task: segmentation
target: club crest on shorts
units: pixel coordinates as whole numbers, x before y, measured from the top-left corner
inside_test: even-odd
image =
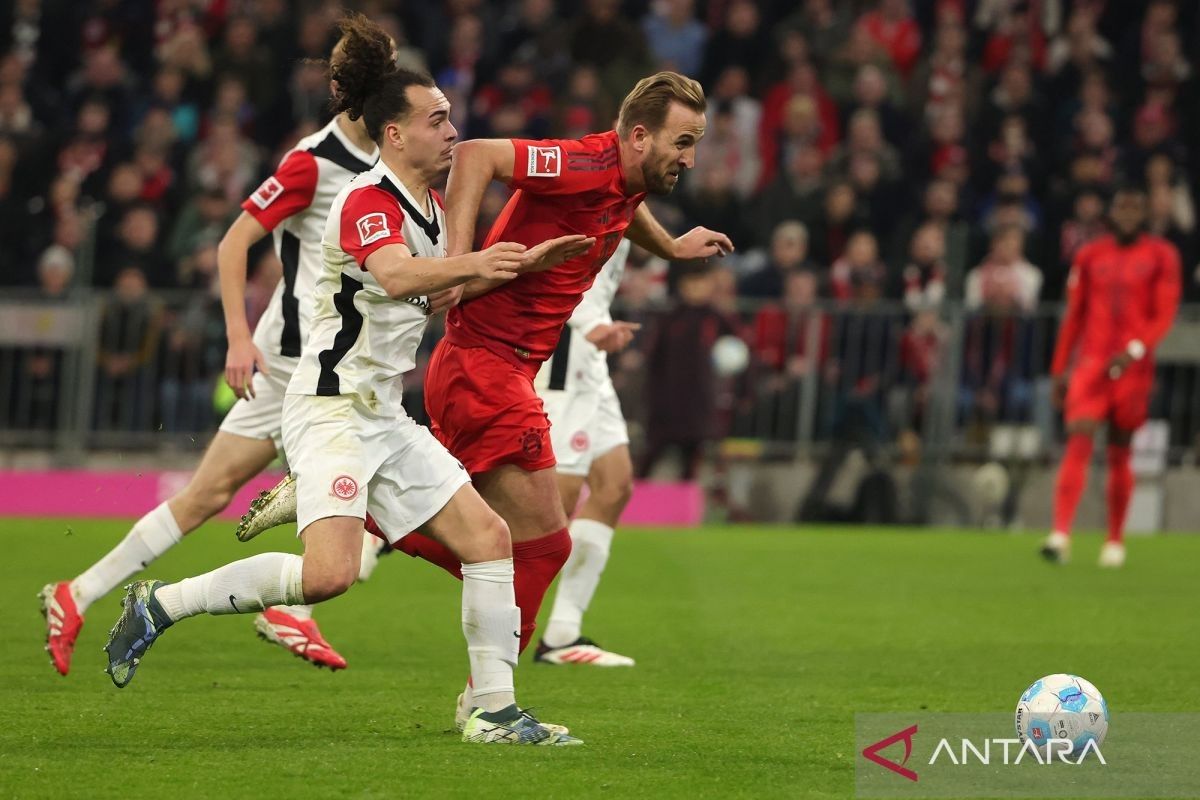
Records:
[[[572,437],[570,441],[570,444],[573,450],[577,452],[583,452],[588,449],[590,442],[587,432],[581,430],[576,432]]]
[[[524,432],[521,438],[521,447],[523,452],[527,458],[537,458],[541,455],[543,447],[543,437],[542,432],[537,429],[531,428]]]
[[[351,477],[347,475],[343,475],[334,479],[331,488],[332,493],[337,497],[343,500],[351,500],[357,495],[358,491],[357,482]]]

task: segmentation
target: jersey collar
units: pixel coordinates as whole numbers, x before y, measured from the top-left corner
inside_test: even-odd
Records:
[[[355,145],[349,137],[341,128],[336,115],[331,121],[329,126],[333,134],[351,154],[366,164],[371,165],[375,164],[379,157],[379,151],[375,145],[370,153],[364,151]]]

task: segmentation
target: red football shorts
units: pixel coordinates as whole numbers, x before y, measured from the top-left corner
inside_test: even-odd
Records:
[[[550,423],[527,370],[482,347],[462,347],[443,340],[437,346],[430,361],[425,384],[425,403],[434,435],[474,476],[510,463],[531,472],[554,467],[556,463],[549,437]]]
[[[1109,423],[1120,430],[1135,431],[1145,422],[1153,386],[1154,372],[1153,365],[1145,361],[1133,364],[1115,381],[1109,375],[1107,362],[1089,359],[1078,364],[1070,378],[1065,404],[1065,419],[1069,423],[1079,420],[1091,420]]]

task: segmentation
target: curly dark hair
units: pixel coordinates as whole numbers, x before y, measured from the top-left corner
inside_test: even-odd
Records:
[[[352,121],[363,117],[369,137],[378,142],[384,126],[389,122],[407,114],[410,108],[406,95],[407,87],[413,85],[432,87],[435,83],[429,75],[397,67],[395,60],[394,43],[384,30],[360,12],[346,14],[338,23],[341,36],[329,62],[329,75],[334,84],[331,108],[334,113],[346,112]]]

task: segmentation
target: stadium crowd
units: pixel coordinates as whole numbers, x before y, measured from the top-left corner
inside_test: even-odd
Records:
[[[1060,297],[1075,250],[1102,231],[1106,196],[1121,181],[1146,184],[1151,228],[1183,253],[1185,301],[1199,300],[1193,142],[1200,141],[1200,27],[1196,3],[1111,0],[631,0],[450,0],[440,3],[377,0],[350,4],[378,21],[395,37],[403,63],[429,69],[453,103],[454,122],[464,137],[574,137],[611,127],[617,101],[639,77],[661,67],[699,77],[710,97],[708,131],[686,182],[654,211],[678,231],[700,224],[729,233],[739,251],[716,268],[664,264],[636,252],[621,295],[626,316],[653,322],[619,364],[617,383],[625,389],[651,366],[643,409],[626,409],[631,418],[650,419],[644,470],[666,445],[699,446],[715,418],[728,429],[754,436],[765,412],[771,438],[793,439],[800,380],[815,369],[831,390],[823,427],[833,431],[848,408],[884,438],[885,389],[903,382],[914,399],[903,424],[919,425],[921,397],[947,344],[939,306],[953,300],[990,321],[968,329],[961,395],[964,415],[1028,401],[1029,387],[1015,384],[994,352],[1033,362],[992,319],[1018,317]],[[285,0],[16,0],[0,19],[0,282],[53,300],[80,285],[113,290],[100,323],[96,424],[120,429],[157,422],[170,431],[206,428],[225,351],[215,276],[217,243],[244,199],[293,143],[328,120],[325,65],[339,5]],[[726,401],[716,392],[683,415],[673,401],[712,380],[709,358],[695,344],[726,331],[750,344],[754,367]],[[252,320],[266,305],[280,272],[272,252],[262,247],[248,294]],[[53,386],[55,355],[36,352],[22,362],[32,385]],[[120,387],[151,381],[159,387],[132,392],[161,410],[131,407]],[[190,290],[188,302],[159,303],[168,290]],[[484,216],[497,214],[506,197],[487,197]]]

